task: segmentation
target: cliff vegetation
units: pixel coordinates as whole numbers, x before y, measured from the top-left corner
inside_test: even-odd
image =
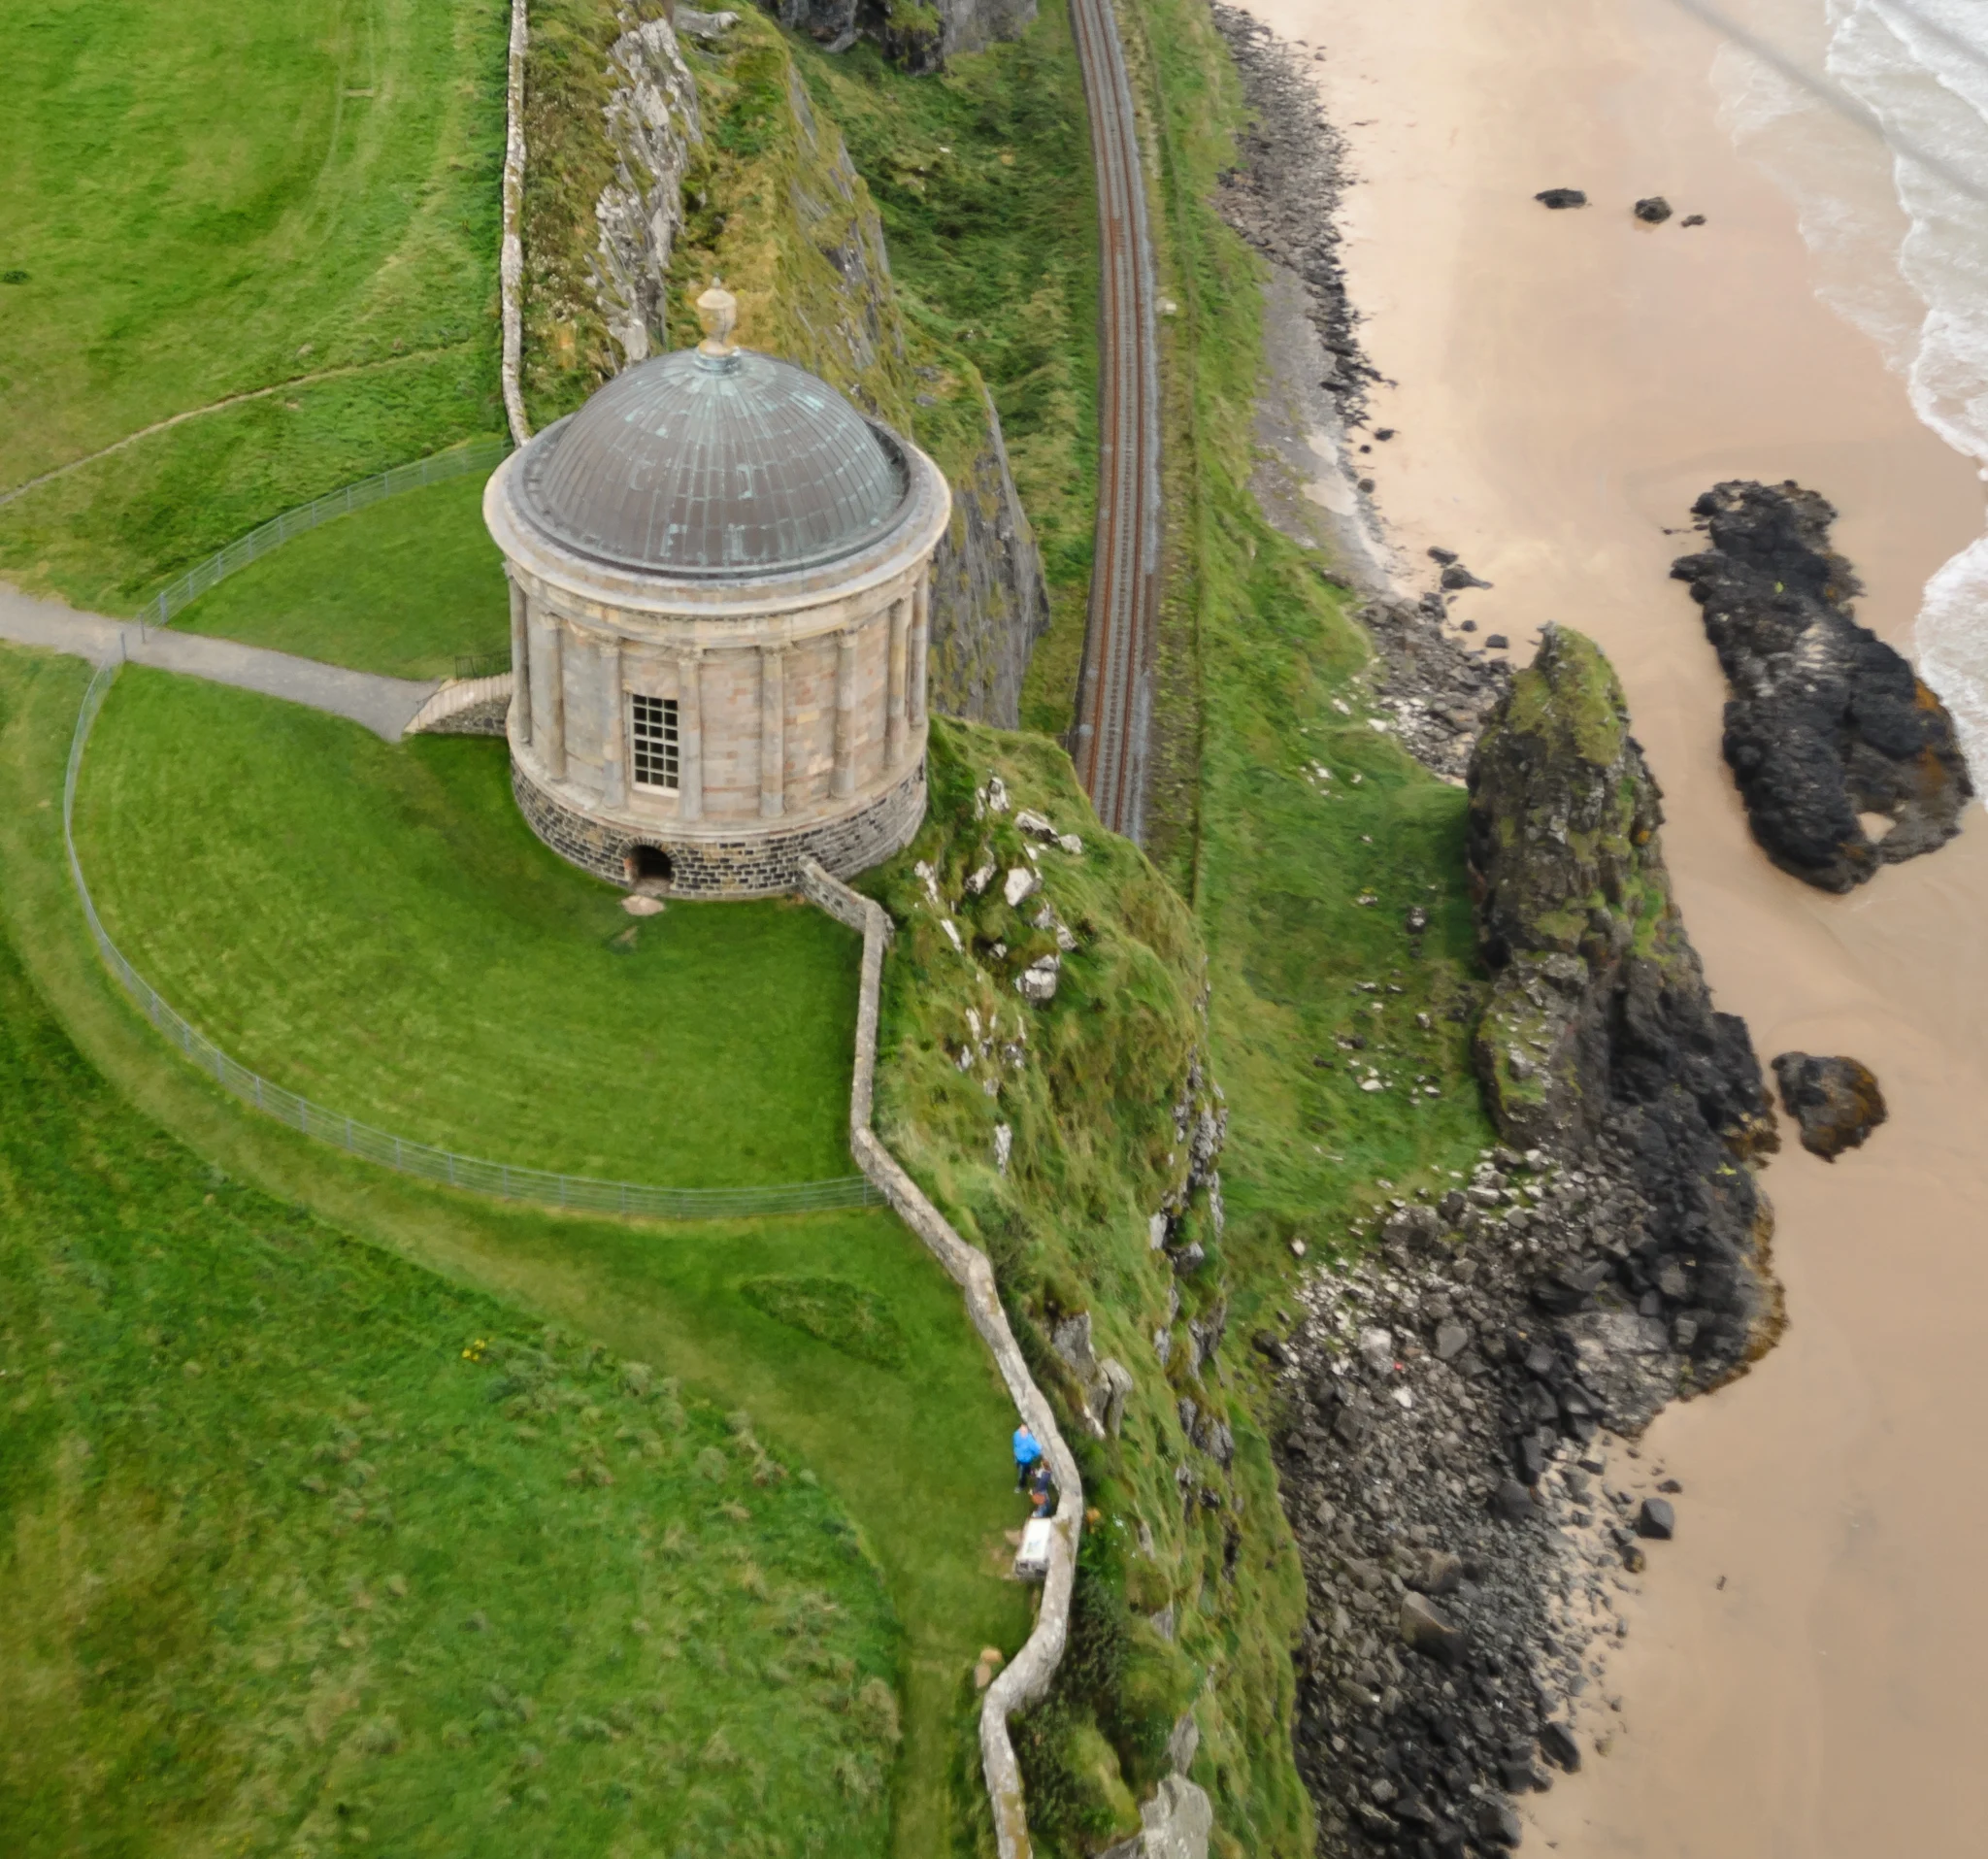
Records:
[[[1288,1753],[1292,1686],[1287,1647],[1302,1612],[1302,1581],[1277,1501],[1267,1441],[1239,1390],[1247,1378],[1233,1329],[1220,1155],[1228,1110],[1209,1068],[1207,958],[1188,909],[1135,847],[1100,830],[1063,751],[1044,740],[941,722],[933,734],[929,817],[909,850],[866,882],[900,925],[885,973],[878,1129],[958,1229],[993,1260],[1011,1319],[1039,1381],[1062,1407],[1090,1506],[1068,1653],[1049,1703],[1016,1722],[1033,1831],[1045,1853],[1081,1854],[1139,1830],[1138,1805],[1178,1765],[1214,1800],[1221,1853],[1296,1851],[1304,1809]]]

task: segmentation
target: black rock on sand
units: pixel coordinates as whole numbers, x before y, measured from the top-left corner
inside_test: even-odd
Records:
[[[1724,751],[1738,781],[1755,836],[1775,865],[1820,888],[1844,893],[1874,875],[1879,866],[1935,849],[1955,835],[1973,789],[1949,714],[1901,654],[1855,621],[1848,602],[1863,590],[1848,562],[1830,548],[1828,531],[1837,512],[1821,496],[1789,481],[1777,486],[1736,481],[1717,484],[1692,507],[1712,548],[1675,561],[1671,574],[1689,583],[1733,692],[1725,712]],[[1859,815],[1881,815],[1892,824],[1873,837]]]
[[[1793,1050],[1773,1058],[1773,1067],[1784,1108],[1799,1123],[1804,1147],[1831,1162],[1844,1149],[1861,1145],[1877,1126],[1886,1120],[1889,1113],[1874,1075],[1859,1061],[1842,1056],[1817,1057]]]

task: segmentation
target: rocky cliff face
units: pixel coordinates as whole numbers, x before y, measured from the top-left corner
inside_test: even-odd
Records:
[[[1016,39],[1037,17],[1036,0],[929,0],[929,5],[904,4],[902,0],[766,0],[769,9],[788,30],[806,33],[833,51],[846,50],[862,36],[876,40],[891,57],[911,71],[933,70],[948,55],[977,51],[998,41]]]
[[[1014,485],[996,411],[973,364],[909,330],[899,306],[880,217],[837,126],[811,93],[786,45],[764,19],[746,14],[720,35],[700,35],[689,54],[712,133],[698,148],[682,185],[688,210],[672,281],[679,301],[702,276],[720,272],[741,302],[741,340],[792,357],[840,387],[871,414],[928,442],[954,489],[955,516],[935,559],[932,604],[931,702],[946,713],[1010,727],[1016,723],[1022,674],[1048,617],[1041,557]],[[675,301],[681,339],[690,338],[689,317]]]
[[[933,703],[953,714],[1005,728],[1017,727],[1022,682],[1033,647],[1049,623],[1048,598],[1040,555],[1011,472],[997,410],[982,386],[985,441],[964,468],[950,472],[954,500],[952,522],[934,558],[929,672]]]
[[[1716,1011],[1671,893],[1659,847],[1660,794],[1632,737],[1620,686],[1600,651],[1582,636],[1554,627],[1493,717],[1472,763],[1468,850],[1483,952],[1494,986],[1476,1040],[1476,1058],[1492,1114],[1513,1146],[1608,1152],[1640,1188],[1643,1206],[1634,1231],[1618,1235],[1620,1256],[1589,1284],[1566,1287],[1570,1309],[1616,1276],[1647,1315],[1669,1319],[1679,1345],[1713,1378],[1746,1359],[1773,1309],[1757,1247],[1769,1218],[1744,1160],[1777,1145],[1770,1103],[1744,1022]]]
[[[1880,866],[1937,848],[1954,836],[1972,788],[1948,713],[1899,653],[1854,621],[1849,603],[1861,588],[1848,562],[1830,548],[1829,527],[1837,513],[1822,497],[1790,481],[1775,487],[1737,481],[1718,484],[1692,507],[1712,547],[1675,562],[1672,575],[1689,583],[1733,692],[1725,714],[1724,752],[1736,776],[1756,837],[1776,866],[1821,888],[1841,893],[1872,878]],[[1859,815],[1887,818],[1890,829],[1873,836]]]
[[[605,137],[614,155],[614,172],[593,204],[598,237],[589,272],[599,315],[625,366],[667,347],[665,295],[675,237],[682,222],[681,187],[693,145],[702,139],[696,89],[668,19],[659,17],[637,24],[617,38],[608,57],[616,81],[603,113]]]

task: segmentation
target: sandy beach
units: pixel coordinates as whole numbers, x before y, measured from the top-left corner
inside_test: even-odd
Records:
[[[1879,1074],[1893,1116],[1866,1149],[1830,1166],[1788,1144],[1766,1173],[1790,1323],[1780,1346],[1740,1383],[1665,1413],[1643,1444],[1682,1482],[1677,1542],[1657,1547],[1597,1703],[1612,1747],[1527,1807],[1538,1842],[1567,1853],[1705,1859],[1978,1851],[1988,1777],[1978,1759],[1988,1612],[1974,1570],[1988,1507],[1972,1465],[1988,1383],[1983,1208],[1988,1206],[1988,825],[1975,811],[1960,840],[1838,899],[1775,872],[1752,841],[1718,748],[1724,684],[1689,596],[1666,576],[1693,497],[1721,478],[1800,479],[1839,507],[1836,540],[1868,583],[1859,616],[1906,653],[1924,581],[1983,527],[1975,467],[1921,425],[1874,343],[1822,305],[1790,200],[1733,148],[1709,78],[1717,33],[1670,0],[1575,0],[1547,11],[1513,0],[1249,0],[1249,12],[1306,51],[1351,153],[1345,261],[1369,356],[1382,374],[1371,424],[1398,431],[1365,457],[1410,592],[1434,585],[1429,545],[1455,549],[1494,588],[1466,595],[1455,612],[1524,651],[1547,619],[1585,629],[1614,657],[1667,805],[1666,854],[1720,1007],[1745,1015],[1763,1061],[1790,1047],[1860,1057]],[[1531,197],[1555,184],[1586,189],[1587,212],[1549,213]],[[1629,208],[1649,193],[1667,196],[1679,217],[1645,228]]]

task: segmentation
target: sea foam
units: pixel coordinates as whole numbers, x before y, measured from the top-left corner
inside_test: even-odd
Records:
[[[1824,301],[1873,339],[1906,383],[1918,417],[1979,467],[1988,467],[1988,9],[1978,0],[1752,0],[1742,23],[1835,94],[1819,96],[1732,43],[1720,50],[1711,73],[1727,123],[1741,150],[1767,170],[1794,200]],[[1980,785],[1988,791],[1988,536],[1945,563],[1926,586],[1914,633],[1922,671],[1952,711]]]

